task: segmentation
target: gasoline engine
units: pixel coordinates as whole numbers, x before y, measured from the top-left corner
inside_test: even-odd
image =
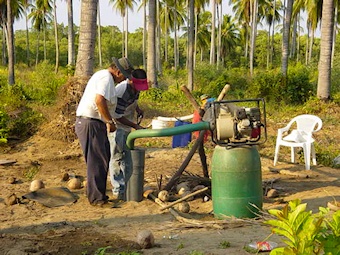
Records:
[[[246,99],[244,100],[236,100],[216,101],[211,103],[206,106],[206,113],[203,118],[204,121],[209,121],[210,123],[212,134],[212,139],[214,143],[223,146],[230,146],[253,145],[264,143],[267,139],[266,122],[265,103],[263,99]],[[240,104],[244,104],[241,107]]]

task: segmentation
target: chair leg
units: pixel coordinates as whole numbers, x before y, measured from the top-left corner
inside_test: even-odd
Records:
[[[304,153],[305,163],[306,170],[310,170],[310,162],[311,148],[311,144],[305,144],[303,148]]]
[[[276,166],[278,159],[278,157],[280,146],[277,142],[276,145],[274,157],[274,166]]]
[[[294,163],[295,163],[295,147],[291,147],[291,162]]]
[[[315,148],[313,144],[311,144],[311,152],[313,165],[317,165],[316,157]]]

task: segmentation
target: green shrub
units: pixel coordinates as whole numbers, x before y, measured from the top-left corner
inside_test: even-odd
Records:
[[[272,226],[272,232],[284,237],[283,241],[287,246],[273,249],[270,253],[272,255],[287,255],[334,254],[340,254],[340,210],[332,214],[328,209],[320,207],[319,213],[313,215],[311,211],[306,211],[307,204],[301,204],[301,202],[298,198],[297,200],[291,201],[281,210],[275,209],[269,210],[269,213],[276,217],[274,219],[266,221],[265,223]]]
[[[7,142],[8,132],[8,125],[9,117],[7,113],[0,109],[0,145],[1,143],[5,143]]]
[[[283,97],[280,92],[281,81],[282,79],[281,73],[277,70],[270,70],[268,71],[263,71],[257,72],[254,76],[252,81],[249,85],[246,91],[246,96],[250,98],[263,98],[268,102],[278,102],[282,101]]]
[[[310,70],[306,66],[300,65],[290,66],[288,70],[288,80],[287,87],[281,89],[281,94],[285,95],[283,99],[286,103],[297,104],[301,104],[305,102],[309,99],[311,95],[315,94],[316,88],[315,89],[309,79],[310,74]]]
[[[32,101],[32,100],[38,102],[43,105],[47,105],[53,103],[56,99],[58,93],[58,89],[67,82],[67,76],[62,72],[56,74],[54,70],[54,66],[46,62],[40,62],[34,70],[26,72],[19,73],[17,80],[17,85],[21,88],[26,99]]]

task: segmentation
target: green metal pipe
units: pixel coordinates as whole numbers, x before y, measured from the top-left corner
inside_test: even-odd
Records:
[[[209,130],[210,128],[210,123],[208,122],[198,122],[198,123],[179,126],[177,127],[161,129],[142,129],[134,131],[129,134],[127,138],[127,142],[126,143],[128,148],[132,150],[134,149],[134,140],[138,138],[153,137],[159,137],[170,136],[188,133],[195,131],[205,130]]]

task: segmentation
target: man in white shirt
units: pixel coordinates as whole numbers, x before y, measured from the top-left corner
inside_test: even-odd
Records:
[[[108,202],[108,196],[106,196],[107,175],[109,166],[110,154],[110,147],[107,132],[115,132],[116,126],[113,117],[117,103],[117,97],[115,87],[115,83],[119,83],[124,80],[124,75],[113,62],[108,69],[98,71],[91,77],[86,86],[85,90],[77,108],[76,115],[75,131],[78,137],[85,159],[87,166],[87,197],[90,204],[102,206]]]

